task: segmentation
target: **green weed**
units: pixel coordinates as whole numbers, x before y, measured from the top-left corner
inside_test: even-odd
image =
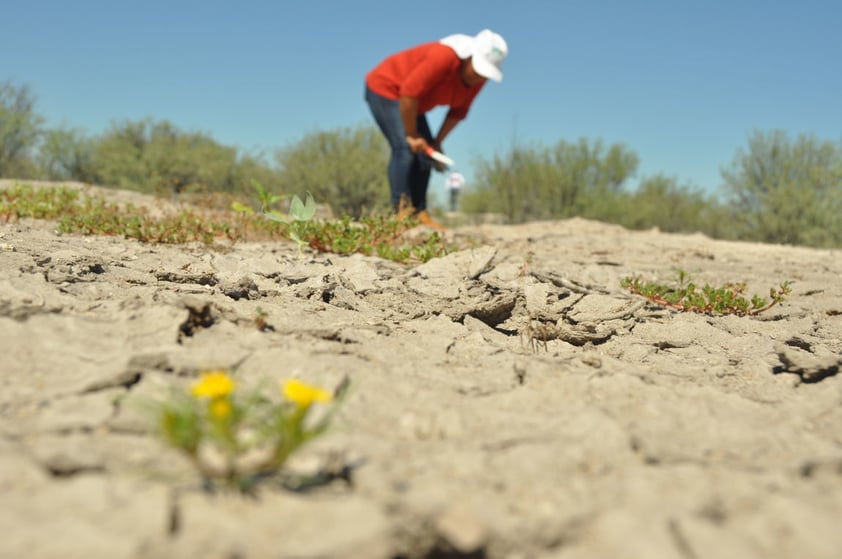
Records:
[[[770,288],[769,299],[755,295],[747,298],[745,294],[746,283],[728,283],[719,287],[709,285],[699,286],[691,280],[685,270],[677,270],[677,281],[670,285],[647,282],[636,276],[626,277],[621,280],[621,286],[633,293],[644,297],[657,304],[681,311],[711,314],[757,315],[784,301],[785,297],[791,293],[791,282],[785,281],[777,288]]]
[[[418,242],[409,242],[402,237],[404,233],[419,223],[413,219],[398,220],[393,216],[376,216],[364,218],[360,221],[353,221],[347,216],[339,220],[325,221],[315,221],[316,203],[308,192],[304,202],[295,194],[291,200],[289,214],[284,214],[271,210],[266,204],[273,201],[260,184],[255,182],[261,207],[261,214],[271,220],[286,226],[287,235],[298,244],[299,256],[302,257],[302,246],[307,245],[319,252],[342,254],[362,253],[404,263],[413,262],[425,262],[435,257],[446,255],[449,251],[442,237],[435,232],[425,239]]]
[[[56,219],[76,208],[80,205],[78,191],[63,188],[53,189],[35,189],[24,185],[16,184],[11,187],[0,191],[0,218],[5,223],[23,218],[48,219],[46,220]]]
[[[400,221],[393,216],[367,218],[355,223],[348,216],[338,220],[322,221],[314,219],[317,205],[309,193],[303,201],[297,196],[292,197],[289,214],[273,211],[270,206],[283,198],[270,193],[255,181],[255,187],[261,210],[257,212],[246,202],[233,200],[226,209],[201,208],[198,204],[171,214],[153,215],[144,208],[110,203],[99,196],[89,196],[65,187],[37,188],[20,184],[0,191],[0,220],[8,222],[26,218],[58,220],[58,232],[91,235],[117,235],[147,243],[179,244],[190,242],[199,242],[211,245],[219,241],[261,241],[289,239],[297,243],[300,255],[305,245],[317,251],[341,254],[363,253],[403,263],[425,262],[432,258],[445,255],[452,250],[437,233],[410,240],[402,234],[418,224],[412,219]]]

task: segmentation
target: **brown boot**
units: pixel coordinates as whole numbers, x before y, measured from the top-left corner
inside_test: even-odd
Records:
[[[395,217],[398,221],[402,221],[415,215],[415,209],[410,201],[404,196],[402,196],[397,209]]]
[[[404,208],[397,211],[394,218],[398,221],[403,221],[412,217],[415,215],[414,209],[411,207],[407,208]]]
[[[415,215],[421,224],[432,228],[437,231],[442,232],[446,230],[446,227],[434,220],[427,210],[422,210]]]

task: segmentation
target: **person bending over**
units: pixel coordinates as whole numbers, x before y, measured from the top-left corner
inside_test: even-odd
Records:
[[[445,229],[430,217],[426,207],[426,199],[431,169],[434,164],[426,154],[428,147],[441,151],[444,140],[460,121],[465,118],[473,101],[489,79],[498,82],[502,81],[502,64],[508,53],[507,42],[498,34],[486,29],[474,36],[459,34],[451,35],[435,42],[424,43],[389,56],[367,74],[365,98],[377,124],[389,143],[391,154],[388,166],[388,177],[391,193],[391,203],[400,219],[415,213],[420,222],[439,230]],[[436,135],[432,135],[425,114],[436,106],[448,106],[449,110]]]

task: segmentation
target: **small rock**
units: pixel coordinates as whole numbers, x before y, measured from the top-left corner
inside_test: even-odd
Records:
[[[114,388],[81,395],[49,400],[41,409],[39,414],[31,422],[32,429],[38,432],[68,432],[82,430],[92,430],[105,424],[114,413],[114,403],[116,399],[125,394],[125,388]]]
[[[480,520],[475,512],[468,507],[460,503],[452,503],[435,521],[436,532],[448,545],[461,554],[471,554],[483,549],[488,543],[489,532],[485,523]]]
[[[492,261],[497,252],[497,248],[490,246],[484,246],[471,251],[471,258],[469,264],[468,279],[475,279],[484,273],[489,270]]]
[[[821,358],[803,350],[782,344],[776,344],[775,350],[784,367],[785,372],[799,375],[804,383],[812,383],[820,381],[828,377],[836,375],[839,371],[842,364],[842,357],[836,356],[828,356]]]
[[[85,472],[99,472],[104,470],[104,460],[100,451],[93,448],[91,436],[87,435],[74,434],[74,435],[59,436],[51,435],[37,437],[30,445],[30,449],[36,461],[49,473],[55,476],[69,476]]]

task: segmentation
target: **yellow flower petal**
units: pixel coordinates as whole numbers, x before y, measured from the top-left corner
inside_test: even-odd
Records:
[[[216,398],[229,395],[235,389],[235,382],[223,371],[211,371],[204,374],[198,383],[193,386],[192,393],[195,398]]]
[[[327,391],[307,384],[297,379],[289,379],[282,384],[282,393],[285,398],[301,407],[308,407],[314,402],[328,402],[332,400],[332,395]]]

